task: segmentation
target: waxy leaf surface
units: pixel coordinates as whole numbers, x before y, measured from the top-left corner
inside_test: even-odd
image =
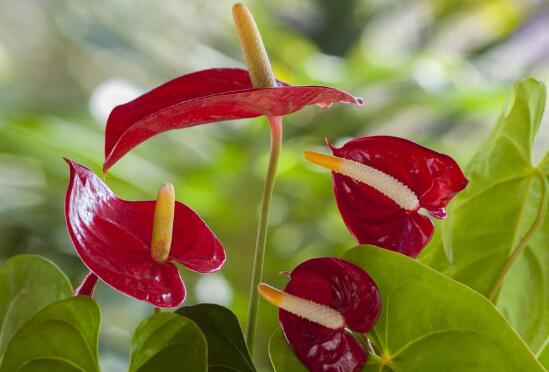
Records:
[[[535,357],[506,320],[487,299],[463,285],[410,258],[370,246],[359,246],[345,253],[343,257],[368,271],[379,287],[382,298],[382,313],[373,331],[373,341],[381,352],[389,356],[392,363],[401,370],[408,371],[422,370],[445,371],[515,371],[519,370],[542,371],[541,365],[536,361]],[[378,371],[380,359],[370,358],[371,365],[365,370]]]
[[[291,86],[278,81],[279,86],[275,88],[253,88],[247,70],[232,68],[221,68],[205,70],[185,75],[170,81],[128,103],[116,107],[111,113],[107,122],[105,141],[105,161],[102,169],[106,171],[135,146],[158,134],[169,130],[190,127],[214,122],[261,116],[281,116],[297,111],[307,105],[317,104],[325,107],[334,102],[342,102],[362,104],[361,100],[343,91],[333,88],[321,86]]]
[[[159,313],[144,321],[139,325],[133,336],[131,358],[129,372],[185,371],[208,371],[207,358],[207,348],[206,339],[196,324],[191,320],[173,313]]]
[[[69,298],[53,303],[36,314],[17,331],[8,346],[0,370],[2,372],[24,371],[29,372],[58,371],[100,372],[97,358],[98,342],[100,323],[100,311],[98,305],[90,298],[86,296],[79,296]]]
[[[150,248],[155,201],[127,201],[117,198],[100,178],[88,169],[72,161],[67,161],[72,172],[66,198],[65,209],[67,225],[71,238],[80,257],[86,266],[101,279],[117,290],[136,299],[147,301],[158,307],[175,307],[183,301],[185,296],[185,289],[176,266],[170,262],[160,265],[152,260]],[[224,249],[213,233],[194,211],[182,203],[176,202],[172,243],[168,261],[176,261],[189,269],[199,272],[210,272],[219,270],[225,260]]]
[[[345,326],[356,332],[367,332],[372,328],[378,318],[380,310],[380,299],[377,287],[367,273],[351,263],[335,258],[317,258],[306,261],[295,268],[290,274],[290,280],[286,286],[284,292],[330,307],[338,311],[345,318]],[[317,324],[281,309],[279,313],[280,324],[286,339],[300,360],[312,371],[335,370],[359,371],[366,361],[367,357],[357,340],[343,329],[333,329]]]
[[[544,371],[542,367],[524,342],[490,301],[461,283],[457,282],[406,256],[371,246],[359,246],[344,253],[343,259],[354,263],[369,273],[378,286],[382,301],[381,316],[369,336],[379,356],[384,354],[385,360],[371,354],[363,371],[440,371],[471,372],[494,371],[502,372],[523,371]],[[289,348],[284,349],[280,333],[275,332],[270,343],[270,354],[276,371],[301,371],[294,367],[297,360]]]
[[[549,170],[547,157],[537,166],[531,161],[533,144],[542,118],[546,99],[545,85],[533,79],[524,79],[515,85],[514,99],[509,109],[503,113],[490,135],[471,160],[466,172],[470,184],[464,192],[458,195],[450,207],[448,220],[442,224],[442,245],[432,247],[421,259],[424,263],[465,284],[487,296],[491,296],[534,352],[539,355],[549,333],[549,268],[547,264],[549,225],[547,221],[548,178]],[[506,265],[517,248],[524,248],[512,266],[499,295],[494,286],[504,275]]]
[[[0,360],[10,340],[20,327],[36,313],[52,303],[71,295],[72,289],[70,282],[57,266],[42,257],[31,255],[20,255],[8,259],[0,268]]]
[[[371,136],[354,139],[348,142],[340,148],[331,147],[334,155],[364,164],[391,176],[409,188],[416,196],[419,202],[419,207],[426,209],[433,217],[446,218],[446,207],[454,195],[466,187],[467,181],[457,163],[450,157],[401,138],[386,136]],[[434,226],[427,216],[420,214],[418,210],[405,210],[381,192],[353,178],[333,172],[333,186],[338,207],[345,223],[358,242],[362,244],[374,244],[415,258],[432,237],[434,230]]]
[[[228,309],[222,306],[213,304],[197,304],[199,305],[188,306],[178,309],[176,313],[193,320],[200,328],[206,339],[208,347],[208,372],[214,372],[247,371],[252,372],[256,371],[249,354],[237,317]]]

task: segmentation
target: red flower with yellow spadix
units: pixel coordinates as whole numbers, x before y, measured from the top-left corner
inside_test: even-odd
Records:
[[[79,256],[91,272],[77,290],[76,294],[92,294],[98,277],[116,290],[136,299],[146,301],[157,307],[176,307],[184,301],[186,291],[174,261],[196,272],[207,273],[219,270],[225,261],[225,252],[220,242],[200,217],[192,209],[175,200],[173,185],[165,184],[160,187],[156,201],[128,201],[118,198],[101,179],[87,168],[70,160],[66,160],[70,168],[70,179],[65,202],[65,215],[69,234]]]
[[[312,371],[360,371],[367,359],[367,354],[352,333],[366,333],[373,328],[380,314],[380,296],[377,286],[367,273],[357,266],[341,259],[331,258],[319,258],[306,261],[295,268],[290,274],[290,279],[283,292],[262,283],[258,287],[260,294],[268,301],[280,308],[279,321],[286,340],[296,355],[306,367]]]
[[[350,140],[339,149],[329,144],[334,156],[307,151],[304,158],[314,163],[332,170],[334,192],[339,210],[346,225],[357,241],[362,244],[371,244],[416,257],[431,239],[434,232],[434,226],[428,217],[420,213],[421,208],[425,210],[435,218],[446,218],[446,207],[454,195],[465,188],[468,182],[457,163],[450,157],[401,138],[386,136],[371,136]]]

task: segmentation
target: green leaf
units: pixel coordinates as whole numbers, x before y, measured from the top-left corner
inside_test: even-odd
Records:
[[[160,313],[143,321],[135,331],[132,341],[132,351],[129,372],[180,371],[207,371],[207,347],[206,340],[200,329],[193,321],[173,313]]]
[[[268,348],[269,350],[269,356],[275,372],[284,372],[288,371],[297,372],[307,372],[307,369],[294,354],[285,339],[281,329],[277,328],[270,339]]]
[[[71,295],[72,289],[70,282],[57,266],[42,257],[33,255],[20,255],[8,259],[0,268],[0,361],[11,338],[23,324],[39,311],[54,302]]]
[[[547,369],[549,369],[549,341],[548,343],[546,339],[546,343],[544,348],[542,349],[538,358],[541,364]]]
[[[382,299],[382,313],[372,333],[372,341],[384,358],[371,357],[366,370],[377,371],[384,362],[390,369],[406,371],[520,371],[543,371],[542,367],[528,348],[490,301],[471,289],[455,281],[404,255],[370,246],[360,246],[346,252],[342,258],[358,265],[370,274],[379,287]]]
[[[545,85],[533,79],[526,79],[516,83],[514,101],[509,112],[501,117],[488,139],[472,159],[466,173],[471,183],[450,205],[447,221],[442,224],[442,245],[433,247],[419,259],[433,268],[467,285],[496,302],[505,315],[537,355],[549,332],[549,271],[549,248],[546,243],[549,236],[549,221],[545,220],[549,196],[548,180],[549,170],[549,152],[538,166],[533,165],[531,158],[533,143],[541,121],[546,99]]]
[[[198,304],[198,305],[183,307],[175,312],[189,318],[197,324],[206,338],[208,349],[208,371],[214,371],[218,372],[229,371],[248,371],[253,372],[256,370],[251,360],[237,317],[228,309],[222,306],[211,304]]]
[[[536,355],[540,355],[544,346],[547,342],[549,335],[549,226],[549,217],[546,216],[543,224],[539,231],[533,236],[525,250],[518,258],[510,271],[497,300],[497,306],[507,318]]]
[[[519,244],[538,216],[543,204],[546,182],[540,171],[531,163],[531,152],[534,139],[540,124],[545,102],[545,89],[543,84],[532,79],[525,79],[515,85],[515,100],[508,114],[502,116],[486,142],[479,149],[470,162],[466,174],[470,181],[468,187],[456,197],[449,207],[448,218],[442,225],[442,241],[445,255],[428,255],[422,260],[438,270],[467,285],[483,294],[488,295],[501,273],[509,257]]]
[[[100,324],[100,310],[96,303],[90,297],[81,296],[72,297],[53,303],[35,315],[19,329],[8,345],[0,372],[24,371],[28,372],[57,371],[82,371],[89,372],[100,371],[97,359],[98,340]]]

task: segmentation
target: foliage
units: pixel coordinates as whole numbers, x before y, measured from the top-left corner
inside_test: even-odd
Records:
[[[71,284],[63,273],[51,262],[41,257],[32,255],[20,255],[8,259],[0,268],[0,361],[13,335],[36,313],[52,303],[69,296],[72,290]]]
[[[195,323],[190,320],[172,313],[160,313],[142,322],[136,330],[132,342],[132,351],[129,372],[173,371],[177,370],[199,371],[207,371],[207,352],[206,339]]]
[[[230,310],[221,306],[213,304],[200,304],[192,306],[188,306],[180,308],[177,313],[194,321],[200,328],[206,338],[208,347],[208,370],[213,372],[234,371],[252,372],[256,370],[252,362],[237,318]]]
[[[422,264],[402,255],[370,246],[359,246],[344,254],[343,258],[358,265],[370,274],[379,287],[382,297],[382,315],[370,335],[377,355],[370,355],[365,371],[377,371],[383,365],[393,371],[413,371],[417,370],[436,371],[442,370],[447,371],[515,371],[523,368],[530,371],[542,371],[543,369],[526,345],[487,299],[465,286],[442,275]],[[281,332],[277,329],[270,341],[270,356],[277,371],[297,371],[304,370],[284,340]]]
[[[547,235],[547,225],[544,221],[548,205],[547,176],[547,161],[549,154],[537,165],[532,164],[532,147],[542,119],[546,98],[544,84],[532,79],[526,79],[516,83],[513,103],[508,111],[502,115],[489,137],[471,160],[467,173],[471,185],[451,204],[448,220],[442,224],[442,242],[422,258],[425,263],[494,300],[534,351],[538,355],[546,341],[549,330],[549,314],[546,304],[549,298],[547,288],[547,247],[544,239]],[[497,296],[503,282],[502,292]]]
[[[100,311],[95,301],[87,297],[78,296],[65,299],[54,303],[39,312],[21,327],[9,343],[0,371],[7,372],[22,370],[27,371],[43,371],[49,369],[59,371],[76,371],[99,372],[99,367],[97,355],[100,320]]]

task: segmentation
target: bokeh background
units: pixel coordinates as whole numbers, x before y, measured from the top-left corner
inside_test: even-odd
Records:
[[[278,78],[293,84],[321,84],[337,86],[365,98],[364,108],[336,105],[330,109],[310,107],[285,118],[285,142],[275,191],[264,280],[281,288],[286,280],[279,272],[289,270],[303,260],[315,256],[336,256],[355,245],[337,213],[328,173],[303,162],[302,152],[309,149],[324,151],[324,137],[338,145],[352,137],[381,133],[405,137],[450,154],[464,166],[497,118],[516,79],[529,75],[549,83],[549,2],[540,0],[404,0],[278,0],[246,1],[256,17]],[[63,205],[69,170],[61,157],[68,157],[99,171],[103,158],[103,129],[110,109],[174,77],[200,69],[228,66],[244,66],[231,16],[232,1],[166,0],[0,0],[0,260],[19,253],[41,254],[56,262],[76,285],[87,271],[76,255],[65,229]],[[162,134],[135,149],[113,168],[107,182],[120,196],[129,199],[153,199],[159,185],[168,180],[176,186],[177,198],[198,211],[224,243],[229,259],[220,274],[198,275],[181,269],[189,292],[186,303],[217,302],[234,310],[244,326],[262,179],[266,169],[269,132],[264,118],[191,128]],[[131,334],[139,322],[153,312],[148,305],[135,302],[100,284],[97,294],[104,315],[99,350],[104,372],[125,370],[127,364]],[[263,370],[269,370],[265,344],[276,325],[276,309],[262,302],[257,352]],[[540,154],[549,146],[548,119],[536,146]]]

